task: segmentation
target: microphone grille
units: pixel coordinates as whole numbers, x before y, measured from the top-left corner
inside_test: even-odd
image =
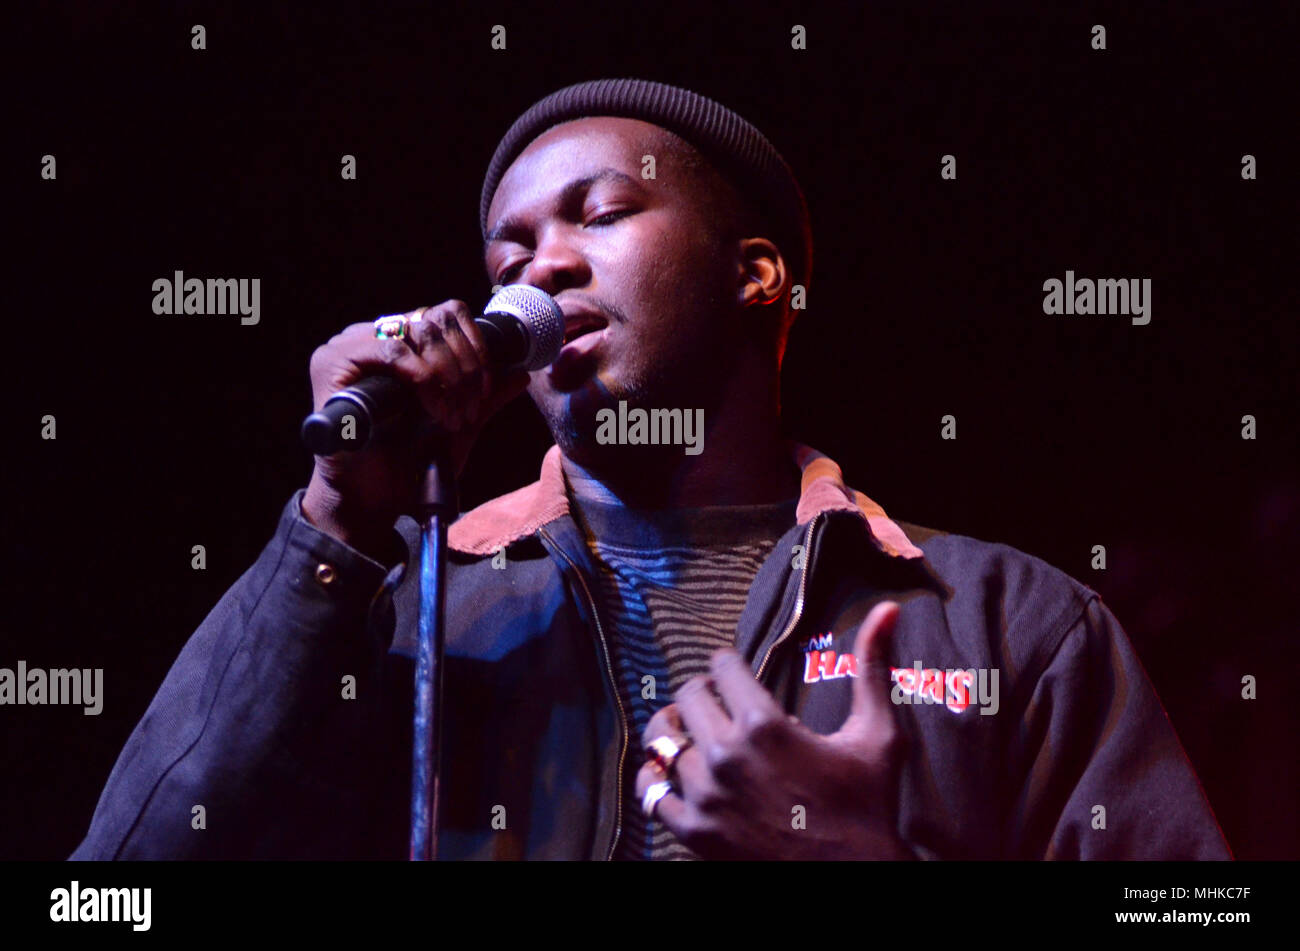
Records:
[[[528,343],[528,354],[520,365],[528,371],[539,370],[555,361],[563,344],[564,332],[564,316],[558,304],[550,295],[536,287],[528,284],[513,284],[502,287],[489,301],[483,314],[505,314],[516,318],[523,326]]]

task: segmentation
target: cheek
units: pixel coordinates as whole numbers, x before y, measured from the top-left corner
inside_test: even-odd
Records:
[[[657,232],[640,243],[639,264],[624,272],[629,279],[628,287],[633,303],[658,319],[674,322],[716,313],[725,296],[728,279],[728,266],[721,256],[721,250],[697,228],[690,231]]]
[[[641,294],[666,290],[680,292],[684,288],[695,288],[714,266],[720,249],[710,243],[702,223],[693,219],[685,221],[677,214],[647,212],[630,220],[629,227],[622,229],[605,260],[606,274],[612,276],[628,290]]]

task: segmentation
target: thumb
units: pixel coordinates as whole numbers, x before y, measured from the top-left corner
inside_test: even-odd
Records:
[[[885,718],[892,718],[890,694],[889,648],[901,608],[897,602],[886,601],[874,607],[859,628],[854,650],[858,675],[853,684],[851,717],[862,726],[869,726]]]

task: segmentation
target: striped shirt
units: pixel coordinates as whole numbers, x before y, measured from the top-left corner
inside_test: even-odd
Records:
[[[599,570],[592,590],[608,640],[618,688],[628,719],[630,742],[624,779],[623,830],[616,857],[623,860],[666,860],[696,858],[659,820],[647,821],[635,789],[635,776],[645,761],[640,738],[653,713],[671,703],[682,683],[707,671],[712,652],[734,645],[735,631],[755,575],[781,536],[795,524],[796,498],[773,504],[650,511],[574,498],[573,510]]]

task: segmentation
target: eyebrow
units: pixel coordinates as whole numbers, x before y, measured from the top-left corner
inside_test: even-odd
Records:
[[[578,194],[599,183],[606,182],[614,182],[639,187],[638,181],[620,170],[610,167],[605,167],[582,178],[571,181],[561,190],[558,201],[561,205],[566,204]],[[508,217],[501,220],[486,236],[483,244],[484,248],[496,241],[505,240],[509,235],[519,233],[526,229],[520,218]]]

